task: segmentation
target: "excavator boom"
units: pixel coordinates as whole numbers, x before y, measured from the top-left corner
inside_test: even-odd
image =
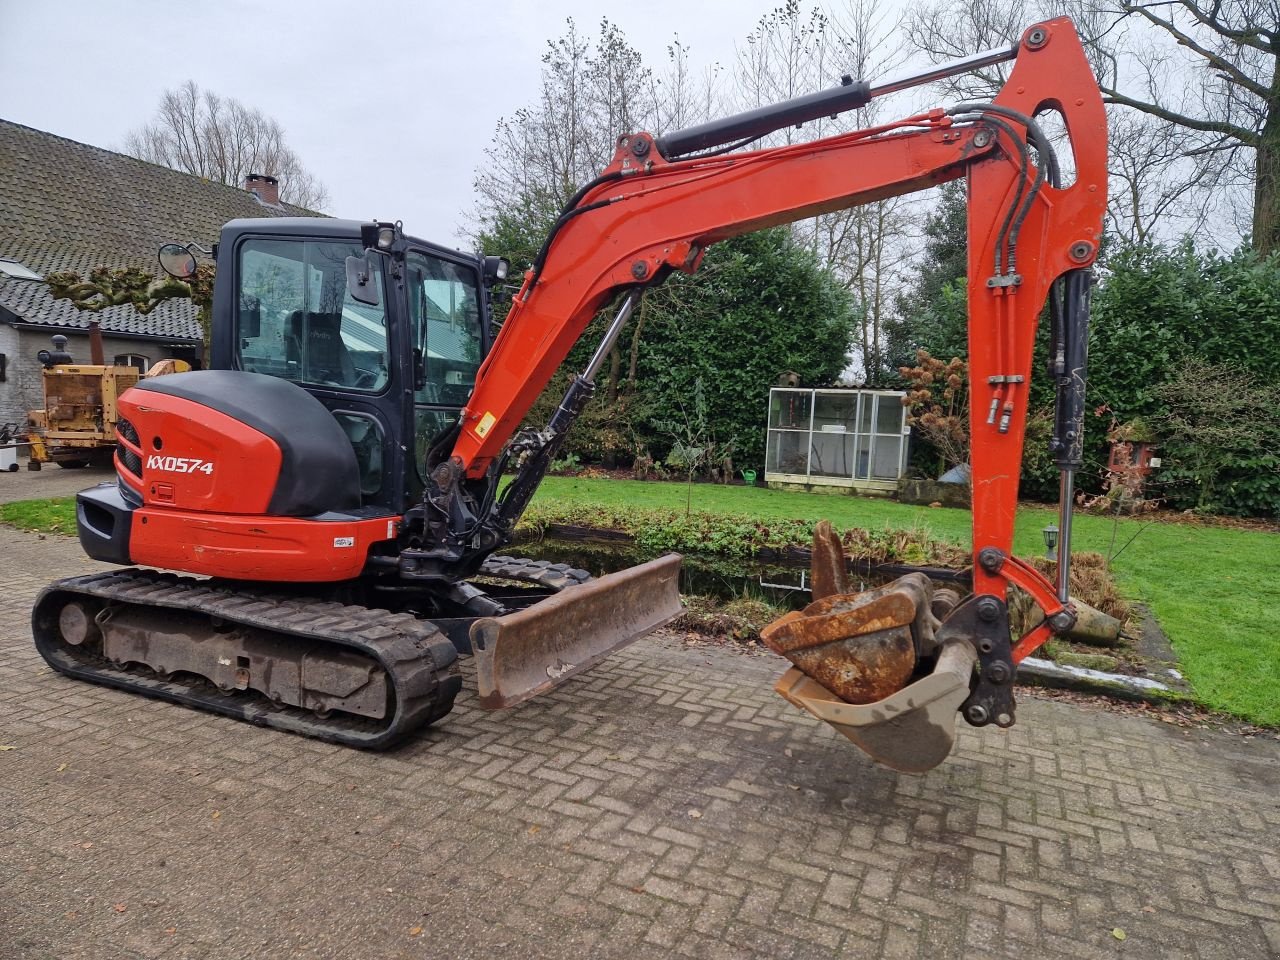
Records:
[[[899,697],[903,703],[933,703],[926,726],[935,730],[937,713],[960,710],[972,725],[1014,723],[1012,684],[1017,663],[1053,633],[1068,630],[1075,618],[1066,590],[1067,549],[1056,586],[1011,554],[1033,349],[1041,308],[1051,303],[1053,370],[1059,401],[1052,449],[1063,476],[1062,531],[1069,531],[1072,475],[1080,464],[1090,268],[1098,253],[1106,194],[1106,120],[1098,87],[1070,20],[1056,19],[1030,27],[1016,46],[974,56],[915,78],[915,82],[1013,58],[1009,79],[994,101],[930,110],[894,122],[799,144],[736,153],[709,148],[857,106],[909,83],[857,83],[658,138],[643,132],[620,137],[612,164],[572,199],[527,274],[465,409],[437,497],[449,499],[448,483],[491,482],[515,450],[522,464],[497,509],[497,523],[512,524],[532,494],[573,418],[590,395],[597,361],[575,380],[547,431],[530,436],[515,430],[596,312],[621,292],[622,308],[596,355],[601,359],[643,290],[676,270],[694,272],[709,244],[737,235],[968,178],[968,324],[972,452],[974,596],[950,609],[939,633],[947,643],[922,647],[918,635],[902,649],[911,677],[935,670],[927,695]],[[862,616],[833,621],[826,609],[808,612],[765,637],[804,674],[784,682],[787,697],[827,721],[856,714],[862,728],[888,713],[828,706],[844,699],[820,681],[853,668],[833,666],[834,644],[817,654],[801,640]],[[1014,644],[1008,634],[1007,588],[1011,583],[1028,592],[1046,613],[1044,623]],[[872,618],[844,637],[878,663],[888,637]],[[931,607],[929,597],[899,589],[882,600],[905,617],[899,631]],[[556,643],[540,633],[532,644],[546,660],[532,668],[527,657],[501,657],[540,677],[556,668]],[[1057,113],[1068,142],[1053,145],[1034,118]],[[884,733],[851,735],[846,733],[885,760]],[[905,770],[939,753],[933,748],[901,760]],[[1075,180],[1067,182],[1056,153],[1068,151]]]

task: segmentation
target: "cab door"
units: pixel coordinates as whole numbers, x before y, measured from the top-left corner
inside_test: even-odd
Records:
[[[485,314],[480,285],[481,277],[474,262],[423,248],[410,248],[406,254],[404,273],[412,344],[413,381],[414,493],[420,492],[424,483],[425,456],[433,441],[455,424],[474,387],[477,372],[487,350]]]
[[[344,239],[250,235],[239,238],[235,247],[237,291],[234,368],[292,380],[314,395],[335,417],[352,446],[360,472],[362,505],[402,513],[404,508],[403,484],[404,454],[398,441],[403,411],[394,387],[400,375],[394,356],[388,313],[394,314],[395,282],[386,278],[381,262],[375,276],[379,294],[377,306],[356,302],[346,289],[345,264],[347,256],[363,256],[361,244]]]

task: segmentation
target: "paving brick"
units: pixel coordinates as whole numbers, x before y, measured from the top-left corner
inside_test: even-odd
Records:
[[[499,715],[479,711],[467,694],[440,726],[390,755],[362,754],[71,681],[51,673],[31,648],[24,624],[34,595],[49,579],[93,569],[70,539],[40,539],[0,527],[0,563],[8,579],[0,608],[0,740],[18,749],[0,753],[0,942],[5,960],[107,957],[370,957],[435,956],[795,958],[847,956],[1258,957],[1280,954],[1279,746],[1263,737],[1249,742],[1024,696],[1013,731],[962,729],[957,754],[927,775],[908,777],[880,769],[771,693],[777,661],[709,647],[686,649],[670,636],[642,641],[555,693]],[[1127,930],[1122,946],[1109,936],[1115,925]]]

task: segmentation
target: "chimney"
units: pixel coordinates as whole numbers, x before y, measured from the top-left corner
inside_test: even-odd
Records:
[[[245,176],[244,189],[254,195],[261,204],[271,206],[280,206],[278,179],[270,175],[252,173]]]
[[[91,351],[91,363],[95,365],[105,365],[103,334],[97,319],[89,321],[89,339]]]

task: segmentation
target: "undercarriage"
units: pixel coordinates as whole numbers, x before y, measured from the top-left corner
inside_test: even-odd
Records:
[[[338,590],[319,597],[314,591],[185,577],[138,568],[61,580],[44,589],[33,611],[33,631],[38,651],[53,668],[69,676],[344,745],[375,749],[389,748],[449,713],[462,685],[456,662],[460,651],[469,653],[468,628],[476,616],[426,619],[406,609],[405,598],[392,594],[383,599],[400,600],[400,610],[330,599]],[[589,583],[589,574],[565,565],[494,555],[483,566],[486,606],[497,613],[529,608],[564,589]],[[376,590],[359,590],[378,601]]]

